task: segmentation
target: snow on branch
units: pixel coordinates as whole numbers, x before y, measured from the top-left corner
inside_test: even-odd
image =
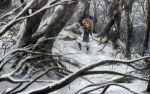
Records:
[[[99,94],[105,94],[106,92],[110,87],[111,86],[115,86],[123,88],[134,94],[140,94],[138,93],[137,93],[134,91],[122,85],[114,83],[107,83],[109,84],[101,85],[100,84],[98,85],[96,84],[95,86],[100,86],[98,88],[94,88],[94,89],[83,92],[81,93],[84,94],[89,94],[89,93],[101,88],[104,88],[102,92]],[[74,93],[77,94],[79,94],[79,92]]]
[[[19,90],[16,91],[10,94],[16,94],[23,91],[30,86],[30,85],[43,76],[51,70],[59,70],[59,69],[69,72],[71,71],[65,69],[59,68],[48,68],[45,72],[41,73],[38,77],[35,78],[29,83]]]
[[[7,13],[1,16],[0,19],[1,20],[15,13],[20,10],[23,6],[25,6],[27,2],[25,2],[18,7]]]
[[[19,48],[21,49],[16,49],[11,51],[6,54],[0,59],[0,64],[2,62],[5,57],[13,53],[19,52],[23,52],[31,54],[41,55],[48,56],[54,56],[59,57],[63,55],[54,54],[46,53],[45,53],[33,51],[29,51],[28,49],[24,48]]]
[[[72,82],[76,79],[80,77],[81,76],[85,75],[86,73],[87,71],[87,73],[94,68],[98,67],[107,63],[114,63],[129,64],[134,63],[141,60],[150,58],[150,56],[146,56],[148,57],[143,57],[133,60],[113,60],[115,59],[111,60],[104,60],[90,65],[82,68],[66,77],[55,83],[49,84],[49,85],[44,87],[41,89],[40,89],[33,91],[29,92],[29,94],[39,94],[43,93],[41,94],[46,94],[50,92],[52,92],[61,88],[71,83]],[[113,74],[112,73],[116,75],[120,75],[128,77],[131,77],[145,81],[150,81],[147,79],[145,79],[133,76],[120,73],[116,72],[112,72],[111,70],[111,72],[107,71],[99,71],[100,74],[101,73],[107,72],[105,73],[107,74],[111,74],[109,73]],[[90,71],[92,72],[88,74],[95,73],[95,72],[94,72]],[[96,72],[97,73],[98,73],[99,72]]]
[[[101,94],[105,94],[105,93],[108,89],[109,87],[113,85],[113,86],[117,86],[125,89],[129,91],[134,94],[139,94],[135,92],[126,87],[125,86],[113,83],[111,83],[106,85],[105,86],[105,87]]]
[[[33,0],[25,7],[24,8],[15,18],[2,28],[2,30],[0,30],[0,37],[4,35],[7,31],[8,30],[14,25],[21,20],[22,20],[33,17],[33,16],[37,15],[37,14],[42,12],[46,10],[56,6],[58,5],[62,5],[65,4],[63,5],[67,4],[71,4],[75,2],[76,2],[78,1],[73,1],[67,0],[69,1],[64,0],[52,5],[48,4],[50,3],[47,4],[43,7],[32,14],[31,14],[27,16],[22,17],[25,12],[28,11],[29,8],[33,5],[36,0]]]
[[[26,11],[28,11],[29,8],[33,5],[36,0],[32,0],[31,2],[27,4],[21,12],[19,12],[19,14],[11,21],[0,30],[0,37],[4,35],[7,31],[8,30],[19,21],[17,19],[22,16],[23,16]]]
[[[81,76],[89,75],[102,74],[107,74],[118,75],[126,77],[129,77],[141,80],[145,81],[149,81],[149,80],[138,77],[133,76],[121,73],[112,71],[90,71],[83,73],[83,75]]]

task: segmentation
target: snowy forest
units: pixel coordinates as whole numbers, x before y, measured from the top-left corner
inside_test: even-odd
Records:
[[[150,28],[150,0],[0,0],[0,94],[150,94]]]

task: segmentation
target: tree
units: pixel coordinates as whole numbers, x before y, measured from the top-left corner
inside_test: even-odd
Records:
[[[17,24],[22,20],[24,21],[21,25],[21,27],[17,37],[17,43],[13,48],[11,52],[7,54],[10,58],[4,60],[5,56],[1,62],[2,66],[1,67],[1,71],[8,62],[12,62],[11,67],[11,68],[16,71],[11,72],[9,77],[15,77],[13,76],[17,74],[15,73],[19,73],[18,76],[24,75],[22,76],[23,77],[29,77],[29,74],[24,74],[24,71],[21,70],[29,71],[33,70],[36,66],[37,69],[42,66],[44,68],[47,66],[56,67],[60,67],[64,68],[66,67],[53,57],[61,57],[61,55],[53,55],[52,52],[52,48],[55,40],[57,36],[65,25],[69,19],[70,19],[74,12],[74,10],[78,3],[78,1],[74,1],[70,0],[67,1],[63,0],[51,0],[53,1],[45,0],[29,0],[26,4],[26,6],[22,8],[22,10],[17,14],[15,18],[14,18],[7,24],[1,29],[0,34],[2,37],[10,29],[16,24]],[[44,15],[49,8],[53,8],[53,13],[46,18],[44,18]],[[64,76],[68,73],[62,72],[63,77]],[[56,74],[60,75],[62,75],[57,73],[60,72],[59,68]],[[34,67],[30,70],[29,66],[33,66]],[[36,63],[33,62],[35,59]],[[37,62],[42,62],[38,64],[37,63]],[[18,92],[22,91],[23,90],[19,90]],[[23,1],[20,2],[23,3]],[[53,63],[48,63],[51,62]],[[27,63],[29,64],[24,64]]]
[[[149,38],[150,33],[149,35],[150,26],[149,28],[150,24],[150,1],[149,0],[145,0],[147,1],[146,4],[146,29],[144,39],[144,41],[142,54],[143,57],[145,53],[148,48]]]
[[[132,24],[131,15],[132,10],[132,6],[135,0],[129,0],[131,1],[126,1],[125,6],[125,11],[126,19],[127,29],[127,33],[126,46],[126,55],[125,56],[129,59],[131,59],[131,45],[132,31],[132,26],[133,28]]]
[[[98,25],[98,13],[97,15],[98,10],[98,6],[96,0],[93,1],[94,9],[93,7],[94,11],[94,28],[93,32],[96,33],[98,33],[98,27],[97,29]]]
[[[2,16],[0,16],[0,20],[9,19],[8,23],[1,27],[0,32],[0,37],[2,38],[9,33],[15,29],[14,33],[18,34],[15,40],[14,46],[10,49],[6,49],[6,53],[0,58],[0,82],[6,81],[11,83],[15,86],[10,89],[3,92],[5,94],[11,94],[24,93],[24,91],[36,82],[43,83],[49,83],[43,87],[40,87],[35,90],[28,91],[28,94],[45,94],[50,93],[66,86],[78,78],[81,77],[81,78],[90,82],[86,77],[87,76],[99,74],[106,74],[119,75],[125,77],[129,77],[149,82],[149,79],[144,79],[140,77],[133,76],[114,71],[92,70],[100,66],[106,66],[109,64],[120,64],[128,66],[135,70],[142,71],[147,69],[145,68],[139,68],[135,65],[141,60],[150,58],[149,56],[133,60],[115,60],[115,59],[99,61],[100,62],[91,63],[91,65],[85,66],[81,68],[81,63],[74,60],[71,60],[63,56],[63,54],[56,54],[52,53],[52,49],[55,41],[58,35],[66,24],[70,19],[74,13],[76,8],[79,7],[79,1],[83,5],[82,10],[80,10],[78,17],[79,21],[86,16],[85,15],[89,14],[90,7],[90,3],[85,0],[20,0],[22,5],[17,7],[18,8],[13,9],[6,13]],[[102,31],[102,36],[108,36],[108,35],[113,27],[116,27],[116,32],[120,34],[120,29],[121,15],[123,7],[124,2],[121,0],[105,0],[106,6],[108,8],[108,12],[107,17],[108,21],[104,27]],[[100,88],[103,88],[102,94],[104,94],[108,88],[112,85],[118,86],[124,88],[133,93],[135,92],[124,86],[120,85],[116,83],[111,83],[107,82],[105,83],[95,84],[93,83],[89,86],[97,86],[99,87],[92,90],[85,91],[85,94],[91,92]],[[130,44],[132,29],[130,15],[132,9],[130,4],[133,4],[127,1],[127,5],[125,8],[127,20],[129,50],[130,52]],[[54,78],[59,80],[57,81],[49,80],[41,80],[40,78],[46,75],[50,75],[50,79]],[[79,69],[74,72],[67,69],[67,64],[74,66]],[[88,86],[76,92],[76,94],[89,87]],[[47,14],[47,10],[51,12]],[[96,19],[97,18],[97,14],[95,14]],[[118,39],[121,36],[117,36]],[[96,1],[94,3],[96,6]],[[114,80],[110,82],[115,82]],[[9,68],[9,70],[6,69]]]
[[[120,29],[121,15],[123,6],[122,2],[123,4],[122,0],[115,0],[117,1],[113,0],[115,1],[105,1],[106,5],[107,8],[108,6],[108,11],[107,16],[106,23],[103,28],[102,30],[98,35],[98,37],[101,37],[105,39],[106,37],[106,41],[107,43],[110,39],[111,41],[111,42],[113,46],[114,50],[115,49],[119,46],[123,48],[124,49],[123,45],[119,43],[121,42],[120,37]]]
[[[150,32],[149,34],[150,30],[149,32],[150,29],[149,25],[150,27],[150,0],[146,0],[146,29],[144,39],[143,48],[142,55],[143,57],[148,49],[149,45],[149,40]],[[147,87],[147,91],[150,92],[150,82],[149,82]],[[149,60],[147,59],[144,60],[147,62],[147,67],[150,67]]]
[[[80,8],[78,19],[79,23],[82,23],[82,20],[88,15],[89,15],[90,4],[89,1],[91,0],[87,1],[83,1],[85,0],[81,1],[82,5],[81,10]]]
[[[34,91],[29,93],[30,94],[42,94],[40,93],[46,94],[50,92],[52,92],[63,87],[67,85],[79,77],[82,76],[97,74],[106,74],[104,73],[109,74],[120,75],[125,76],[132,77],[136,79],[139,79],[145,81],[149,81],[149,80],[141,78],[139,78],[134,76],[118,73],[120,72],[106,71],[93,71],[92,69],[96,68],[96,67],[110,63],[110,62],[123,64],[128,65],[133,68],[138,69],[135,67],[131,65],[134,63],[142,59],[148,58],[150,57],[143,57],[145,58],[141,58],[134,60],[128,61],[112,60],[106,60],[95,63],[88,66],[84,67],[76,72],[75,72],[61,80],[55,83],[49,85],[39,90]],[[131,90],[122,86],[120,87],[122,87],[130,91]],[[86,89],[86,87],[82,89],[80,90]],[[136,94],[135,92],[131,91],[132,92]],[[142,70],[144,69],[140,69],[138,70]],[[100,88],[104,88],[102,87],[104,86],[100,87]],[[99,84],[100,86],[102,85],[100,84]],[[90,92],[89,90],[88,94]],[[112,84],[107,84],[110,85]],[[95,86],[94,84],[93,86]],[[78,92],[80,92],[79,90]],[[105,91],[105,88],[104,89]]]
[[[0,14],[4,12],[8,12],[6,11],[11,8],[12,1],[10,0],[1,0],[0,3]]]

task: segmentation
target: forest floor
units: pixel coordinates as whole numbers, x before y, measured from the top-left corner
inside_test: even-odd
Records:
[[[71,33],[64,31],[59,35],[59,36],[55,43],[55,46],[53,50],[54,53],[64,54],[65,57],[68,57],[74,59],[79,62],[84,66],[85,66],[92,63],[107,59],[125,59],[123,55],[119,52],[118,54],[119,48],[118,50],[114,50],[109,43],[105,46],[104,48],[104,46],[104,44],[98,45],[97,41],[93,40],[91,36],[89,45],[90,49],[89,52],[86,52],[86,48],[84,44],[82,42],[82,50],[80,50],[77,43],[79,43],[75,40],[71,41],[61,40],[64,38],[68,36],[69,37],[73,37]],[[82,88],[93,83],[103,83],[109,81],[111,81],[120,77],[121,76],[117,76],[104,74],[103,75],[89,76],[87,76],[87,79],[91,80],[91,82],[87,81],[87,80],[80,78],[75,81],[66,87],[55,92],[55,94],[73,94]],[[134,91],[140,94],[147,94],[145,93],[141,93],[146,89],[147,83],[143,81],[135,80],[132,81],[128,83],[127,82],[123,83],[120,83],[120,84],[125,86]],[[134,70],[128,67],[129,66],[121,65],[111,65],[111,64],[107,66],[102,66],[97,69],[102,70],[107,70],[116,71],[118,72],[125,73],[133,71]],[[132,94],[132,93],[120,87],[112,86],[111,86],[105,94]],[[101,94],[99,93],[103,90],[101,88],[100,90],[89,93],[90,94]],[[82,41],[82,36],[77,36],[78,40]],[[91,88],[87,88],[86,90],[93,89]],[[69,65],[70,70],[72,69],[71,65],[70,67]],[[82,92],[84,92],[83,90]],[[81,94],[80,92],[79,94]],[[99,51],[100,50],[102,51]]]

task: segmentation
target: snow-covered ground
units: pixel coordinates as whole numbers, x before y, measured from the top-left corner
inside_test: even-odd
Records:
[[[91,36],[89,45],[90,49],[88,53],[87,54],[86,49],[84,43],[81,42],[82,41],[82,36],[75,36],[79,39],[71,41],[68,41],[60,40],[67,36],[74,38],[74,34],[71,33],[66,31],[62,31],[64,32],[61,32],[58,38],[55,43],[55,48],[54,46],[53,52],[56,53],[64,54],[65,57],[73,58],[85,66],[86,65],[100,61],[100,60],[111,59],[117,58],[118,59],[123,59],[123,57],[121,54],[117,54],[117,56],[114,55],[118,52],[117,51],[111,48],[110,44],[107,44],[103,50],[99,52],[98,51],[103,48],[104,44],[98,45],[97,41],[93,40]],[[81,78],[79,78],[66,87],[55,92],[57,94],[73,94],[79,90],[80,89],[90,84],[92,84],[91,83]],[[146,85],[147,83],[142,81],[136,80],[135,80],[131,83],[122,83],[121,85],[127,86],[130,89],[138,93],[142,94],[142,92],[146,89]],[[104,82],[113,80],[117,78],[119,78],[119,76],[116,76],[103,74],[103,75],[90,76],[86,77],[91,80],[93,83]],[[127,67],[128,66],[118,65],[109,65],[107,66],[102,66],[98,69],[103,70],[111,70],[123,73],[125,73],[133,70]],[[111,86],[105,94],[132,94],[132,93],[122,88],[115,86]],[[82,45],[82,50],[80,50],[77,43],[80,41],[81,43]],[[96,91],[98,92],[89,93],[92,94],[100,94],[100,91]],[[144,94],[146,94],[145,92]]]
[[[77,43],[80,42],[82,42],[82,36],[75,36],[79,39],[76,41],[77,40],[70,41],[66,41],[62,40],[65,36],[74,37],[74,35],[72,35],[72,33],[66,31],[62,31],[64,32],[61,32],[58,38],[55,43],[53,51],[53,53],[57,53],[62,54],[66,57],[72,58],[73,59],[79,62],[84,66],[88,65],[92,63],[95,63],[102,60],[109,59],[113,59],[115,58],[120,59],[124,59],[124,57],[120,53],[115,56],[115,55],[117,52],[116,50],[112,49],[110,44],[107,44],[103,50],[99,52],[98,51],[102,49],[104,45],[103,44],[99,45],[98,45],[97,41],[93,40],[91,36],[89,45],[90,49],[88,53],[86,52],[86,48],[83,42],[82,45],[82,50],[80,50]],[[120,76],[109,75],[107,74],[104,74],[100,75],[86,76],[86,80],[85,78],[79,78],[74,81],[69,85],[65,87],[50,94],[73,94],[75,93],[82,88],[88,85],[91,85],[91,82],[93,83],[97,84],[107,82],[116,79],[120,78]],[[145,91],[147,84],[147,82],[136,80],[135,80],[130,83],[120,83],[120,85],[123,85],[127,87],[133,91],[138,93],[141,94],[148,94],[143,92]],[[132,69],[126,66],[122,65],[109,65],[107,66],[102,66],[96,69],[101,70],[110,70],[119,72],[124,73],[132,71]],[[110,86],[110,87],[105,94],[132,94],[132,93],[120,87],[114,86]],[[35,83],[29,87],[25,92],[26,93],[19,93],[22,94],[27,94],[28,91],[32,89],[36,89],[40,87],[44,87],[47,83]],[[98,90],[91,93],[89,94],[101,94],[99,93],[103,90],[101,89]],[[6,87],[2,86],[0,86],[0,93],[5,90]],[[10,88],[14,86],[13,85],[6,82],[3,82],[5,83],[0,85],[4,85],[9,84]],[[71,71],[73,69],[70,65],[69,67]],[[93,89],[91,88],[87,88],[86,90]],[[83,92],[77,93],[80,94],[85,91],[81,91]],[[90,82],[88,80],[92,81]]]

